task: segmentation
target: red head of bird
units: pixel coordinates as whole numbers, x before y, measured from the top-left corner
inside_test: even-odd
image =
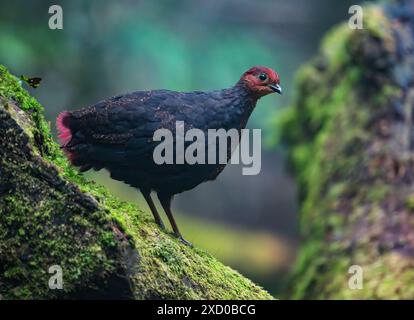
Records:
[[[273,93],[277,93],[282,94],[282,90],[280,84],[280,79],[277,73],[273,70],[269,68],[260,66],[256,66],[251,68],[242,75],[239,81],[239,83],[246,87],[249,90],[256,96],[259,98],[268,94]]]

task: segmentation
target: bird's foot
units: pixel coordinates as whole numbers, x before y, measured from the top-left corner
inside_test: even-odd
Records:
[[[162,231],[166,231],[166,229],[164,223],[163,224],[162,220],[158,221],[156,221],[156,223]]]
[[[192,243],[191,243],[186,240],[180,235],[176,235],[179,240],[179,241],[188,246],[192,248],[193,247]]]

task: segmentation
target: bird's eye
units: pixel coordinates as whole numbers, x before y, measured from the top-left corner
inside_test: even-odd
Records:
[[[268,80],[267,79],[267,74],[266,73],[262,73],[259,75],[259,79],[262,81]]]

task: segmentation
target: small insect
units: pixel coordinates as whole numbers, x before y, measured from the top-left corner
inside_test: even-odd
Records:
[[[42,80],[43,79],[39,77],[35,77],[29,78],[21,74],[20,79],[23,81],[33,88],[38,88]]]

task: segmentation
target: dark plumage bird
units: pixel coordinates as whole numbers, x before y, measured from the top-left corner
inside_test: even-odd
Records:
[[[151,191],[155,191],[177,237],[187,244],[180,233],[170,208],[172,197],[176,194],[193,188],[204,181],[214,180],[224,168],[226,164],[156,164],[153,159],[153,150],[161,142],[153,140],[153,134],[157,129],[164,128],[175,132],[176,121],[185,121],[185,130],[196,128],[205,132],[209,129],[235,129],[240,130],[244,128],[259,98],[270,93],[282,93],[279,77],[273,70],[263,67],[253,67],[244,73],[238,82],[232,88],[208,92],[194,92],[186,93],[163,90],[141,91],[115,96],[79,110],[62,112],[57,119],[57,124],[61,145],[72,164],[79,167],[81,171],[106,168],[113,179],[123,181],[140,190],[148,204],[157,224],[162,228],[165,228],[150,195]]]

